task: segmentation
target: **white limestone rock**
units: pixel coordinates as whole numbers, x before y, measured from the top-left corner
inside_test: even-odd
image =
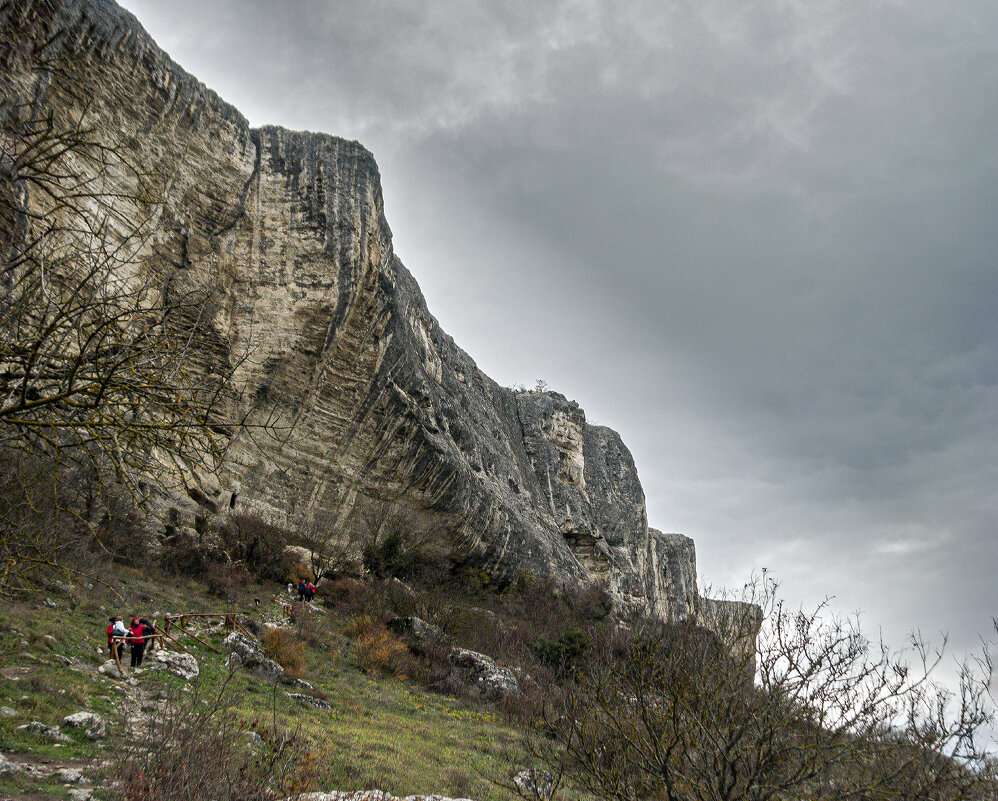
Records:
[[[230,667],[244,667],[258,672],[273,679],[282,679],[285,674],[284,669],[277,663],[267,657],[259,644],[240,632],[236,631],[229,634],[223,641],[223,647],[230,652],[225,664]]]
[[[145,662],[149,670],[164,670],[187,681],[191,681],[199,677],[200,669],[197,659],[191,654],[174,652],[160,649],[151,653]]]
[[[295,700],[303,705],[308,706],[314,709],[331,709],[331,705],[325,700],[308,694],[285,692],[286,696]]]
[[[73,768],[64,768],[57,771],[58,778],[65,784],[76,784],[83,780],[82,772]]]
[[[0,777],[12,776],[24,773],[24,768],[18,764],[6,758],[4,755],[0,754]]]
[[[484,695],[491,697],[501,697],[520,693],[519,683],[513,671],[508,668],[499,666],[490,656],[469,650],[456,647],[449,656],[449,661],[454,665],[470,671],[472,680]]]
[[[102,739],[106,734],[106,723],[102,717],[96,713],[85,711],[66,716],[63,720],[64,725],[83,729],[87,739],[94,740]]]
[[[52,727],[37,721],[32,721],[17,727],[18,729],[52,741],[62,743],[71,742],[70,738],[57,727]]]

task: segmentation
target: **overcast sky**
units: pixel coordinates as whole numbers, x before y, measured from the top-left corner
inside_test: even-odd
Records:
[[[695,538],[703,582],[738,587],[755,567],[779,576],[790,599],[810,604],[830,594],[841,612],[860,610],[896,644],[910,628],[948,632],[957,651],[971,644],[998,611],[998,308],[998,4],[991,0],[493,0],[169,0],[124,0],[165,50],[251,120],[360,139],[378,159],[396,251],[418,279],[433,314],[488,374],[504,385],[543,380],[584,407],[590,420],[619,430],[633,453],[646,491],[651,525]]]

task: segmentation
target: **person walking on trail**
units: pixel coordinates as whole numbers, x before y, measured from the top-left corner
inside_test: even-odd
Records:
[[[127,637],[128,631],[125,627],[122,618],[119,616],[110,618],[107,630],[108,643],[111,659],[117,659],[120,653],[121,637]]]
[[[311,604],[314,597],[317,591],[317,589],[314,584],[308,583],[306,586],[306,594],[305,599],[307,603]]]
[[[146,619],[139,619],[142,627],[142,631],[146,647],[152,642],[155,649],[155,643],[152,638],[155,633],[155,626]]]
[[[131,647],[131,667],[135,668],[140,666],[142,661],[146,640],[143,626],[139,618],[133,617],[131,621],[131,625],[128,631],[128,641]]]
[[[109,620],[108,626],[106,628],[107,643],[111,658],[114,658],[115,646],[113,639],[113,631],[116,618],[112,616]]]
[[[304,578],[301,578],[298,584],[298,592],[299,600],[303,602],[305,601],[308,593],[307,585]]]

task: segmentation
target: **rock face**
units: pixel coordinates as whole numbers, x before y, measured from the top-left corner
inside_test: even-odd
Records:
[[[228,391],[235,412],[282,423],[282,437],[272,439],[235,435],[220,481],[194,493],[186,507],[178,500],[169,525],[193,525],[197,516],[249,511],[280,525],[307,528],[315,519],[344,520],[355,510],[374,503],[404,510],[441,533],[455,563],[471,563],[502,583],[526,571],[579,589],[597,583],[607,589],[622,610],[641,610],[666,618],[689,617],[697,606],[693,544],[685,537],[661,534],[647,525],[644,494],[630,454],[615,431],[588,424],[579,405],[554,392],[515,392],[496,384],[444,333],[428,310],[416,282],[393,252],[376,161],[359,143],[322,134],[250,127],[242,115],[169,59],[131,15],[109,0],[15,0],[0,6],[0,41],[14,43],[2,52],[7,101],[33,97],[63,125],[82,119],[102,141],[166,180],[149,249],[173,259],[178,284],[209,287],[216,303],[201,361],[205,369],[232,373]]]

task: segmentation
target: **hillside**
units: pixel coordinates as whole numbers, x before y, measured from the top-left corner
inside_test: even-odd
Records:
[[[288,637],[278,657],[301,670],[296,682],[276,680],[265,670],[245,666],[236,672],[214,709],[230,709],[235,717],[265,734],[271,728],[299,734],[303,755],[297,789],[320,790],[384,789],[400,795],[441,793],[481,800],[515,798],[488,779],[492,775],[507,782],[515,767],[530,763],[522,749],[520,728],[502,709],[501,699],[478,689],[471,671],[447,662],[450,645],[428,654],[412,636],[390,634],[379,622],[428,599],[412,590],[347,581],[325,589],[314,609],[294,625],[284,617],[284,605],[293,600],[275,584],[245,586],[227,600],[210,596],[198,581],[131,568],[109,568],[106,586],[54,588],[44,602],[5,603],[0,611],[0,754],[0,798],[66,798],[71,791],[122,792],[148,727],[157,725],[170,707],[195,695],[212,700],[229,677],[223,640],[228,634],[220,619],[193,622],[191,629],[203,642],[180,634],[177,639],[195,655],[201,672],[193,681],[147,667],[156,660],[147,653],[143,668],[131,670],[125,649],[123,677],[108,667],[103,629],[109,614],[158,616],[161,629],[165,614],[254,610],[239,619],[259,633],[263,624],[284,624]],[[492,637],[480,627],[482,617],[498,613],[448,600],[449,631],[464,631],[466,644]],[[99,714],[107,731],[92,741],[83,729],[70,727],[63,718],[83,711]],[[20,727],[36,722],[61,729],[65,741],[53,741],[51,732],[34,733]],[[305,694],[327,702],[318,710],[287,694]],[[238,734],[237,755],[256,740],[247,730]],[[211,762],[210,747],[200,741],[195,757]],[[78,770],[84,778],[70,782],[65,770]],[[518,625],[521,621],[503,617],[503,624]]]

